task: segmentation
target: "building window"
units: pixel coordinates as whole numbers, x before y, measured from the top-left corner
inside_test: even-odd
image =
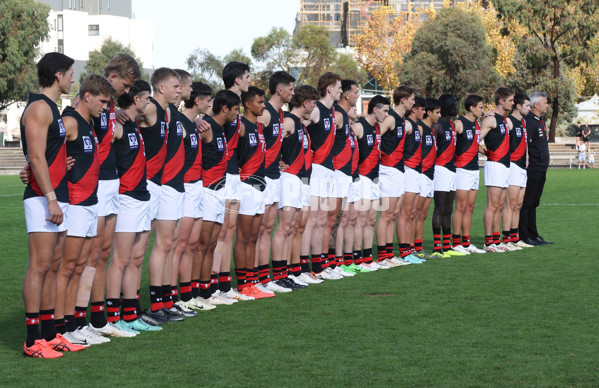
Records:
[[[98,36],[99,34],[99,25],[88,25],[88,36]]]
[[[59,31],[63,31],[63,15],[58,15],[57,18],[57,30]]]
[[[62,39],[58,39],[58,46],[57,51],[60,53],[64,53],[64,40]]]
[[[72,0],[69,0],[68,5],[69,9],[72,9]]]
[[[99,8],[101,11],[102,7],[102,0],[99,0]]]
[[[109,0],[107,0],[107,9],[110,10],[111,8],[111,1]]]

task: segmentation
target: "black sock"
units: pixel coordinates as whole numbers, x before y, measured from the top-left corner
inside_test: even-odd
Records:
[[[124,299],[123,304],[123,311],[122,316],[123,320],[127,322],[131,322],[136,320],[138,316],[137,317],[136,303],[136,299]]]
[[[162,296],[163,296],[162,300],[165,308],[169,309],[171,308],[173,303],[171,287],[169,283],[168,285],[162,285]]]
[[[175,303],[180,300],[179,299],[178,289],[176,285],[175,286],[171,286],[171,297],[173,302]]]
[[[306,272],[310,273],[310,267],[309,256],[307,255],[303,255],[305,256],[300,256],[300,259],[301,271],[305,273]]]
[[[65,318],[61,318],[63,319],[55,319],[54,322],[57,333],[64,334],[68,331]]]
[[[73,315],[65,315],[65,320],[66,328],[68,332],[74,332],[77,328],[75,324],[75,316]]]
[[[34,344],[35,340],[42,339],[39,326],[39,319],[40,313],[26,313],[25,315],[26,319],[27,333],[26,346],[29,347]]]
[[[214,279],[218,281],[217,282],[212,284],[216,285],[215,286],[213,293],[217,290],[221,290],[220,291],[225,293],[231,290],[231,282],[232,278],[230,272],[222,272],[218,274],[211,274],[211,282],[213,278]]]
[[[315,273],[319,273],[323,271],[321,259],[321,255],[319,254],[313,254],[312,257],[312,271]]]
[[[163,306],[162,297],[162,287],[160,286],[151,286],[150,284],[150,295],[151,307],[151,311],[156,311],[160,310]]]
[[[90,322],[94,328],[101,328],[107,325],[107,321],[105,315],[104,301],[98,301],[96,302],[91,302],[91,311]]]
[[[54,320],[54,309],[49,310],[41,310],[40,313],[41,332],[41,336],[47,341],[51,341],[55,338],[57,333]]]
[[[192,290],[191,286],[191,282],[183,282],[185,283],[180,283],[180,287],[181,299],[182,301],[186,302],[192,299],[192,295],[191,290]]]
[[[193,280],[192,281],[192,288],[191,290],[192,298],[196,298],[196,297],[200,296],[200,279],[195,279]]]
[[[86,320],[87,307],[76,306],[75,309],[75,324],[77,328],[81,328],[82,327],[87,326],[87,318]]]
[[[212,294],[210,283],[210,281],[201,281],[200,283],[200,287],[198,295],[203,298],[206,299],[210,298]]]

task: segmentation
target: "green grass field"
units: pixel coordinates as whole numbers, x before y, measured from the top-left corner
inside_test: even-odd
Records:
[[[557,244],[504,254],[488,254],[440,260],[328,282],[274,298],[223,306],[181,323],[172,323],[159,333],[144,333],[133,339],[121,339],[55,360],[33,360],[21,355],[25,332],[21,287],[28,259],[21,186],[17,177],[0,177],[0,225],[2,248],[0,255],[0,293],[2,300],[0,307],[0,386],[123,386],[363,386],[476,386],[599,386],[599,310],[597,220],[599,216],[599,170],[551,170],[538,214],[541,235]],[[482,214],[485,201],[484,188],[479,194],[472,233],[473,243],[483,246]],[[429,251],[433,242],[428,219],[424,245]],[[148,306],[147,279],[142,284],[142,306]]]

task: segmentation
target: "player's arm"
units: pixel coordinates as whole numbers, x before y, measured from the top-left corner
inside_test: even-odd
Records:
[[[304,121],[304,124],[306,127],[313,123],[315,124],[319,122],[320,118],[320,110],[316,108],[314,109],[313,109],[309,119]]]
[[[413,129],[411,124],[407,119],[405,122],[405,133],[406,135],[411,133]]]
[[[283,129],[284,127],[283,137],[286,138],[290,136],[295,133],[295,123],[293,119],[289,117],[285,117],[283,123]]]
[[[76,140],[78,136],[78,127],[76,119],[70,116],[63,116],[62,119],[65,128],[66,134],[66,140],[67,142],[71,142]]]
[[[336,111],[335,112],[335,116],[334,116],[336,124],[336,129],[342,129],[343,127],[343,116],[340,112]]]
[[[48,131],[49,127],[52,123],[53,114],[49,106],[41,101],[30,105],[25,114],[23,121],[25,128],[25,135],[28,148],[27,153],[31,170],[40,189],[48,201],[48,208],[49,216],[47,220],[59,226],[63,221],[63,212],[58,204],[50,178],[49,169],[45,156]]]
[[[120,140],[122,138],[123,132],[123,126],[117,121],[116,125],[115,123],[113,139],[111,141],[113,144],[116,140]]]
[[[200,137],[201,137],[203,143],[209,143],[212,141],[213,135],[211,128],[208,130],[200,133]]]
[[[141,113],[138,121],[139,121],[140,126],[145,127],[149,127],[155,124],[157,120],[157,112],[156,107],[153,103],[149,103],[146,107],[143,113]]]
[[[128,121],[134,121],[135,118],[131,117],[125,110],[121,109],[115,111],[115,119],[117,123],[122,124],[126,123]]]
[[[262,114],[262,115],[257,117],[257,122],[261,123],[264,126],[262,127],[266,127],[270,124],[271,118],[270,112],[266,109],[265,108]]]
[[[391,116],[387,116],[384,120],[380,125],[379,127],[380,127],[381,136],[385,134],[387,131],[392,130],[395,124],[395,119]]]
[[[485,137],[492,129],[496,128],[497,124],[496,120],[494,116],[487,116],[483,121],[481,127],[481,133],[479,138],[479,142],[482,143],[482,142]]]
[[[354,133],[358,139],[362,139],[363,135],[363,126],[361,123],[357,122],[351,126],[351,127]]]
[[[238,132],[240,137],[243,137],[245,134],[245,126],[242,120],[241,122],[240,120],[239,124],[239,128]]]
[[[463,131],[463,125],[461,120],[456,120],[454,121],[453,121],[456,134],[461,134]]]

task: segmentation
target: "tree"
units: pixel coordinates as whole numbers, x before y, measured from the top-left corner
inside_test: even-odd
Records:
[[[395,14],[391,7],[380,7],[372,12],[367,26],[362,33],[355,36],[356,46],[356,55],[358,64],[375,78],[384,89],[390,91],[398,85],[399,79],[398,69],[403,62],[403,56],[409,53],[412,47],[412,42],[416,31],[424,20],[434,16],[434,9],[419,8],[417,12]]]
[[[109,36],[102,44],[99,50],[95,50],[89,53],[89,58],[85,66],[86,71],[81,73],[80,78],[80,82],[82,82],[88,74],[99,74],[103,75],[105,66],[117,53],[122,52],[126,53],[134,57],[138,64],[143,70],[143,62],[138,58],[133,50],[129,46],[124,46],[121,42],[114,40]],[[142,77],[147,80],[148,76],[143,73]]]
[[[1,0],[0,5],[0,45],[0,111],[17,101],[24,100],[29,92],[35,88],[37,77],[37,73],[35,60],[39,53],[38,44],[48,36],[49,28],[47,20],[50,8],[45,5],[33,0]]]
[[[330,42],[328,31],[323,27],[311,25],[304,25],[297,32],[293,40],[292,49],[301,54],[296,57],[298,62],[296,65],[301,68],[297,77],[299,83],[304,83],[312,85],[316,85],[319,77],[325,72],[330,70],[336,59],[337,54]]]
[[[358,64],[351,55],[342,53],[338,53],[334,63],[331,67],[331,71],[340,75],[344,79],[351,79],[356,81],[358,85],[362,85],[368,81],[368,75]]]
[[[205,49],[196,49],[187,57],[186,62],[188,70],[191,74],[194,81],[199,81],[208,85],[212,88],[214,93],[224,88],[222,78],[222,72],[224,67],[228,62],[235,61],[246,63],[251,66],[251,59],[244,53],[242,49],[234,49],[222,58]]]
[[[539,69],[550,69],[551,76],[545,85],[550,96],[552,112],[549,133],[549,141],[554,142],[560,110],[560,88],[562,77],[562,67],[566,66],[575,67],[582,63],[589,63],[594,55],[596,48],[592,46],[593,39],[597,33],[595,18],[599,9],[599,3],[595,0],[547,0],[542,2],[517,0],[495,0],[495,6],[501,19],[505,24],[514,19],[527,29],[527,39],[518,40],[519,47],[525,54],[529,63]],[[539,50],[530,50],[539,46]]]
[[[266,69],[279,69],[290,73],[292,65],[290,61],[296,53],[292,47],[292,37],[285,29],[278,27],[273,27],[267,36],[255,38],[251,48],[251,55],[256,61],[261,62]]]
[[[499,78],[492,66],[491,59],[491,48],[486,42],[486,33],[485,28],[479,16],[474,13],[453,7],[441,9],[434,18],[427,21],[417,30],[413,42],[412,49],[401,69],[400,81],[422,90],[429,95],[437,96],[443,93],[451,93],[460,98],[467,94],[475,92],[484,96],[491,95],[493,90],[499,85]]]

